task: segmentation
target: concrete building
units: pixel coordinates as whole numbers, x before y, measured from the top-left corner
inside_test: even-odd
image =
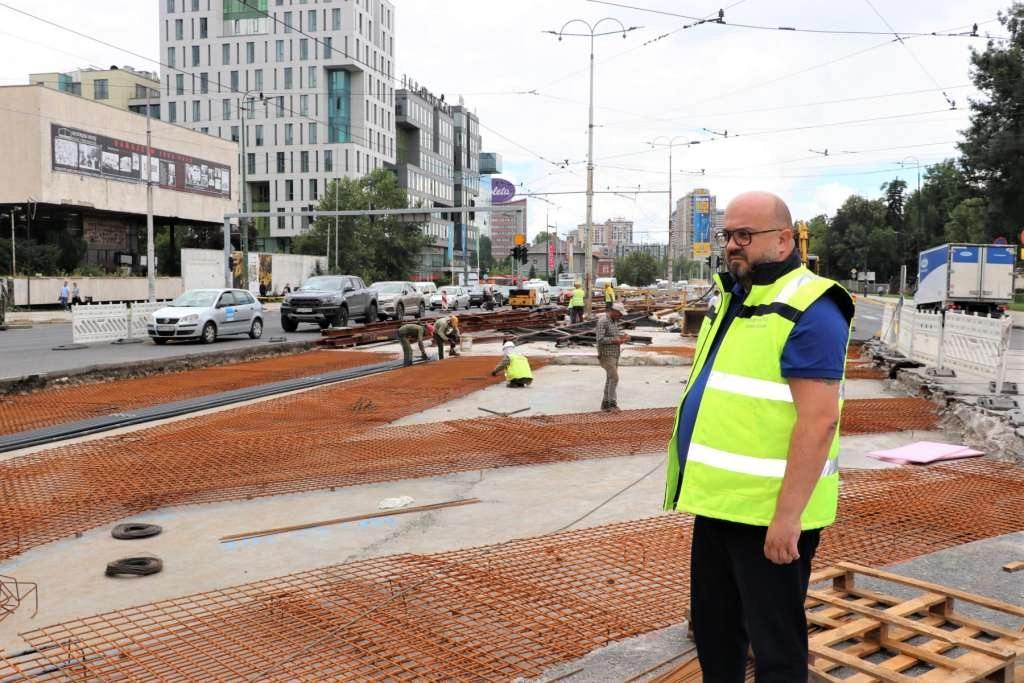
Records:
[[[673,259],[683,258],[688,259],[702,258],[708,256],[701,251],[713,249],[711,236],[714,230],[714,223],[716,212],[716,198],[707,188],[696,188],[677,200],[672,234]]]
[[[459,104],[452,108],[454,127],[454,188],[455,206],[469,207],[476,206],[480,191],[480,165],[481,139],[478,116],[467,108],[460,96]],[[464,214],[461,220],[465,221],[465,230],[456,230],[454,237],[454,247],[455,267],[460,268],[465,256],[469,261],[471,268],[475,266],[476,245],[479,232],[476,214]],[[464,250],[462,243],[463,238],[468,242]]]
[[[121,109],[129,110],[145,115],[145,111],[148,89],[150,100],[150,115],[155,118],[160,118],[160,80],[156,73],[134,69],[128,66],[112,66],[106,70],[88,68],[65,72],[34,73],[29,75],[30,84],[39,85],[103,103]]]
[[[517,218],[517,214],[512,212],[502,212],[496,211],[491,214],[490,223],[492,246],[492,255],[495,261],[500,261],[510,257],[511,251],[514,246],[514,236],[517,232],[525,235],[527,223],[527,199],[521,199],[505,202],[502,206],[523,208],[522,215]]]
[[[246,147],[244,165],[248,205],[253,210],[283,212],[316,206],[329,181],[342,177],[356,177],[395,162],[394,75],[394,5],[388,1],[374,0],[308,2],[304,0],[223,0],[159,0],[160,53],[165,63],[173,66],[162,75],[161,118]],[[267,249],[283,248],[288,239],[308,228],[309,219],[281,215],[271,221],[259,220],[255,223]]]
[[[633,242],[633,222],[623,218],[607,219],[604,223],[592,223],[592,245],[596,247],[601,246],[614,247],[620,244],[629,244]],[[576,230],[574,238],[581,244],[585,242],[586,224],[579,224]]]
[[[143,264],[147,203],[146,194],[146,119],[135,114],[54,89],[34,85],[0,87],[0,145],[8,162],[0,166],[0,207],[5,227],[12,213],[15,218],[15,245],[24,240],[57,245],[73,242],[85,249],[84,257],[77,260],[109,270],[126,268],[138,272]],[[169,226],[172,242],[175,227],[221,231],[224,214],[235,209],[237,198],[234,181],[237,170],[236,145],[153,119],[150,172],[156,228]],[[0,262],[9,273],[7,254],[1,254]],[[62,264],[68,271],[78,263]]]
[[[611,251],[615,258],[619,258],[634,252],[643,252],[662,263],[667,256],[667,245],[658,243],[633,243],[629,244],[618,244]]]

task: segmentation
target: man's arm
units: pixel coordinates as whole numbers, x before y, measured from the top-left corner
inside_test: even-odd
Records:
[[[505,355],[499,363],[495,367],[491,372],[491,376],[496,376],[500,372],[506,368],[507,368],[510,362],[508,355]]]
[[[801,530],[801,516],[824,468],[839,418],[839,380],[799,378],[790,378],[788,381],[797,413],[797,419],[792,433],[784,479],[777,499],[775,514],[767,532],[764,550],[766,558],[777,564],[787,564],[799,558],[797,543]]]

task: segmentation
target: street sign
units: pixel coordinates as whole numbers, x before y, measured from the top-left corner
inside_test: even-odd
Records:
[[[711,256],[711,246],[710,242],[698,242],[693,244],[693,254],[694,258],[699,258]]]
[[[1008,244],[1008,242],[1006,238],[1002,236],[997,236],[993,241],[994,245],[1004,246]]]

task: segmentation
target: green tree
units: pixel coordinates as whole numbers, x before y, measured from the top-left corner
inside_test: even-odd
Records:
[[[958,146],[962,154],[962,167],[969,184],[982,190],[987,204],[987,222],[984,242],[1024,224],[1024,165],[1021,160],[1024,149],[1024,60],[1024,4],[1015,1],[1006,12],[998,15],[1009,37],[1007,41],[989,41],[984,51],[972,50],[972,80],[984,97],[970,101],[971,119],[963,140]]]
[[[528,276],[529,279],[534,279],[537,277],[537,273],[535,265],[532,262],[530,265]]]
[[[492,269],[494,265],[494,260],[492,252],[492,243],[491,238],[482,234],[479,238],[479,258],[480,268],[482,272],[489,273]]]
[[[808,253],[818,256],[821,275],[831,276],[831,256],[829,240],[829,221],[826,215],[820,214],[807,221],[809,237]]]
[[[945,241],[950,242],[983,243],[988,241],[988,207],[986,201],[981,198],[970,198],[964,200],[952,210],[945,227]]]
[[[660,271],[658,260],[646,252],[634,251],[615,260],[614,267],[616,278],[620,284],[630,284],[636,286],[643,286],[654,283]]]
[[[549,242],[555,236],[551,233],[546,231],[541,231],[536,235],[532,244],[536,245]]]
[[[977,195],[977,190],[969,186],[964,175],[953,160],[946,160],[924,169],[920,193],[914,191],[907,200],[904,213],[905,238],[901,261],[908,266],[911,273],[915,272],[919,252],[945,241],[946,225],[953,210],[965,199]]]
[[[698,278],[701,272],[701,262],[691,259],[683,257],[678,257],[673,264],[673,280],[686,280]]]
[[[907,186],[906,182],[898,178],[882,184],[880,189],[885,193],[886,215],[887,224],[894,229],[898,231],[902,229],[904,221],[904,216],[905,194]]]
[[[327,235],[331,233],[331,248],[328,254],[329,272],[357,274],[367,281],[405,279],[416,269],[421,251],[428,242],[419,225],[403,222],[397,217],[360,217],[338,218],[338,231],[334,230],[336,220],[332,217],[318,217],[308,231],[292,240],[292,249],[295,253],[310,254],[324,254],[327,250]],[[407,194],[399,185],[394,174],[385,169],[378,169],[358,179],[344,178],[330,183],[320,201],[319,210],[326,211],[337,209],[343,211],[392,208],[407,208]]]
[[[845,276],[853,269],[874,271],[878,281],[889,278],[893,273],[897,260],[896,244],[897,236],[896,231],[887,225],[886,217],[888,208],[882,200],[873,200],[851,194],[832,219],[828,231],[832,273],[839,277]]]

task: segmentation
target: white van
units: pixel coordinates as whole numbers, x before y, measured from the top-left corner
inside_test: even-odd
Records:
[[[600,277],[595,279],[595,290],[602,292],[607,284],[610,282],[613,289],[618,287],[617,279],[614,277]]]
[[[535,305],[541,306],[550,304],[550,287],[546,280],[530,280],[523,284],[523,288],[528,289],[535,290]]]

